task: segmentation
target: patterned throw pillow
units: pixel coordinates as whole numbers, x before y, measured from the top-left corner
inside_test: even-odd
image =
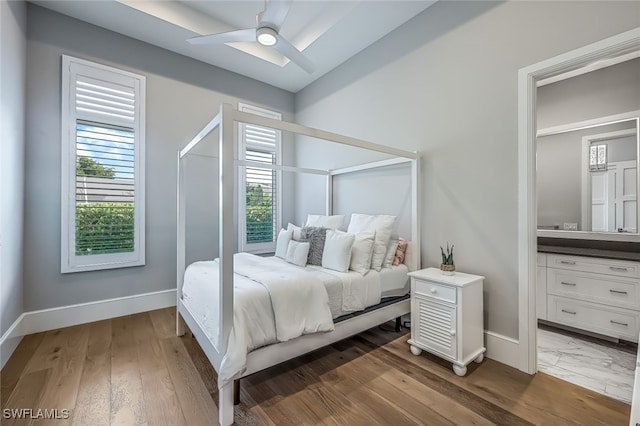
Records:
[[[399,240],[396,252],[393,263],[394,267],[404,263],[405,256],[408,243],[404,238],[399,238]]]
[[[319,227],[308,227],[304,226],[301,231],[301,242],[309,242],[310,245],[307,264],[312,265],[322,266],[322,260],[326,236],[327,228]]]

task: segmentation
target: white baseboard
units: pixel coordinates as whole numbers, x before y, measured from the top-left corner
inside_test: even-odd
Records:
[[[76,325],[163,308],[176,305],[176,289],[155,292],[118,298],[35,311],[25,313],[22,326],[23,334],[29,334]]]
[[[0,339],[0,369],[4,366],[24,335],[77,325],[107,319],[174,306],[176,305],[176,289],[162,291],[111,299],[48,309],[23,313]]]
[[[490,358],[501,363],[505,364],[517,369],[519,368],[519,359],[520,349],[518,340],[485,330],[486,357]]]
[[[73,305],[23,313],[0,339],[0,368],[2,368],[21,340],[24,335],[112,318],[169,307],[176,305],[176,289],[162,291],[106,300]],[[518,369],[519,355],[519,344],[518,340],[485,330],[486,357]]]
[[[7,361],[15,350],[22,339],[24,334],[22,330],[22,322],[25,314],[21,314],[3,335],[0,339],[0,369],[3,368]]]

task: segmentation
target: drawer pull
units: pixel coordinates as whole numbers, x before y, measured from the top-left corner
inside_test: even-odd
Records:
[[[574,283],[567,282],[561,281],[562,286],[563,285],[572,286],[576,286],[576,284]]]
[[[574,311],[570,311],[563,309],[560,310],[564,313],[575,315],[576,315],[576,312]]]
[[[624,267],[620,267],[611,266],[609,267],[611,270],[623,272],[628,272],[628,268]]]
[[[627,295],[628,293],[627,291],[623,291],[610,289],[609,291],[612,293],[618,294],[622,294]]]
[[[575,261],[571,261],[561,260],[560,262],[561,264],[570,265],[576,265],[576,262]]]
[[[437,292],[438,291],[434,288],[431,288],[430,291],[432,294],[436,294]]]
[[[623,326],[628,327],[628,323],[624,323],[613,320],[610,320],[611,323],[614,324]]]

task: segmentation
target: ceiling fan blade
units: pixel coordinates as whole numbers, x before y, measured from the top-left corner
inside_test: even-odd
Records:
[[[200,36],[187,39],[190,44],[198,45],[207,44],[221,44],[231,42],[249,42],[256,41],[256,30],[252,28],[250,29],[246,29],[233,31]]]
[[[275,30],[279,30],[283,24],[289,11],[292,1],[293,0],[270,0],[263,14],[258,27],[267,26],[276,26]]]
[[[310,74],[315,71],[315,67],[313,63],[301,52],[284,38],[278,34],[278,41],[274,47],[278,51],[293,62]]]

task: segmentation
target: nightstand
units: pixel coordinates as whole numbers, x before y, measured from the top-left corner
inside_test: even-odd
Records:
[[[483,306],[483,281],[485,277],[457,272],[451,276],[444,276],[438,268],[429,268],[409,273],[411,280],[411,338],[408,342],[414,355],[420,355],[423,350],[453,362],[453,372],[462,377],[467,373],[467,366],[471,361],[482,362],[486,350],[484,345]]]

